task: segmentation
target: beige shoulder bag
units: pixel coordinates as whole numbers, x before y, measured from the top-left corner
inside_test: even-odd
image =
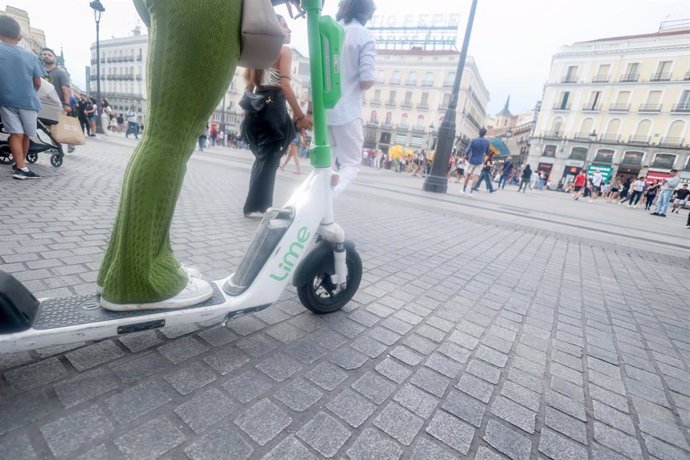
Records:
[[[278,59],[285,37],[270,0],[242,0],[241,43],[241,51],[238,65],[249,68],[262,69],[268,68]]]

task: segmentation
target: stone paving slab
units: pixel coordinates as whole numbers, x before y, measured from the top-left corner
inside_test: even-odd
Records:
[[[338,313],[316,317],[301,306],[292,287],[268,310],[232,321],[227,328],[208,323],[140,333],[96,342],[0,356],[0,458],[462,458],[690,458],[690,362],[689,267],[683,258],[481,217],[450,206],[427,205],[381,192],[367,197],[359,190],[338,201],[338,219],[356,243],[365,267],[362,284],[353,301]],[[66,157],[63,168],[53,169],[42,156],[36,167],[41,181],[14,182],[0,167],[0,187],[26,198],[20,206],[9,200],[0,212],[0,268],[15,275],[40,296],[90,294],[116,208],[121,178],[130,151],[120,143],[95,141]],[[211,278],[225,277],[240,259],[257,223],[239,215],[249,175],[243,161],[227,165],[193,156],[173,225],[172,242],[182,262],[194,264]],[[284,199],[297,184],[295,176],[280,174],[276,194]]]

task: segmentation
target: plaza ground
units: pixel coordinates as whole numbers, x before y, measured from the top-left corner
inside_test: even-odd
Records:
[[[360,290],[342,312],[315,317],[300,304],[292,287],[269,309],[231,321],[227,328],[205,323],[134,334],[97,342],[0,356],[0,458],[459,458],[688,458],[690,454],[690,293],[690,231],[685,228],[687,212],[661,219],[640,210],[598,202],[573,201],[564,193],[505,191],[462,196],[451,178],[447,195],[422,192],[422,179],[364,167],[355,185],[337,203],[337,217],[363,258],[364,274]],[[13,274],[39,296],[90,295],[117,207],[122,174],[135,141],[115,137],[95,140],[66,156],[63,168],[52,168],[44,155],[35,166],[41,180],[13,181],[8,166],[0,166],[0,184],[6,201],[0,212],[0,269]],[[172,229],[173,246],[181,262],[198,267],[209,280],[227,276],[239,262],[258,222],[241,217],[252,158],[249,152],[216,148],[192,156]],[[276,204],[283,203],[305,175],[294,175],[291,165],[277,176]]]

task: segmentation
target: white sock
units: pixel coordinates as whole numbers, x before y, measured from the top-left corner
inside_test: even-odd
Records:
[[[23,171],[24,172],[29,172],[29,168],[25,166],[26,167],[21,168],[17,168]]]

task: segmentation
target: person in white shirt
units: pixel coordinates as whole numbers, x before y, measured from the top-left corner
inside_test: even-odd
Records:
[[[631,194],[628,202],[627,207],[634,207],[636,208],[639,201],[645,189],[646,185],[643,177],[639,177],[631,186]]]
[[[363,116],[362,97],[364,92],[373,86],[375,78],[375,40],[372,32],[364,27],[373,14],[375,7],[373,0],[342,0],[336,18],[345,27],[345,36],[341,57],[341,82],[342,94],[340,100],[333,109],[327,110],[328,135],[333,154],[333,164],[338,161],[340,182],[334,189],[334,197],[336,197],[353,182],[357,175],[361,164],[361,153],[363,145]]]
[[[676,169],[672,169],[668,178],[665,178],[660,189],[660,193],[657,199],[657,202],[655,210],[651,215],[666,217],[666,213],[671,196],[676,188],[678,187],[681,181],[677,175],[678,171]]]
[[[595,170],[592,177],[591,181],[592,187],[592,196],[589,201],[590,203],[597,199],[601,192],[601,187],[603,180],[603,176],[599,170]]]

